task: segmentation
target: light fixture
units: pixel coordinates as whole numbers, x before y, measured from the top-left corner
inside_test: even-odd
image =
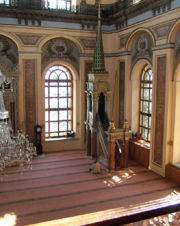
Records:
[[[18,131],[17,135],[16,137],[13,133],[13,129],[12,129],[9,117],[9,113],[5,108],[4,102],[3,93],[7,91],[13,92],[13,79],[5,79],[5,78],[0,71],[0,171],[1,171],[6,167],[8,167],[14,165],[24,166],[25,165],[31,166],[31,161],[33,157],[37,155],[36,148],[33,144],[34,143],[30,143],[28,137],[24,132]]]

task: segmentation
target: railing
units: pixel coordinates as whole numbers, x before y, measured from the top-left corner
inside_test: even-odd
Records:
[[[75,6],[71,6],[68,4],[64,7],[58,6],[57,8],[53,7],[50,4],[49,6],[42,1],[32,0],[0,0],[0,8],[3,7],[20,9],[43,10],[53,11],[67,13],[85,14],[90,15],[97,15],[97,6],[95,3],[94,5],[90,4],[86,4],[86,2],[83,2],[79,5]],[[102,4],[101,7],[103,17],[105,17],[113,14],[129,7],[131,7],[147,0],[125,0],[123,1],[111,4]]]
[[[97,153],[99,159],[101,162],[101,158],[100,153],[103,152],[105,159],[107,168],[111,171],[118,169],[127,168],[128,166],[128,145],[130,134],[130,132],[123,129],[119,130],[104,132],[108,130],[106,128],[104,131],[104,127],[98,114],[97,113],[96,120],[98,139],[99,144],[100,142],[101,147],[98,147]],[[106,113],[106,120],[103,121],[108,121],[107,122],[109,126],[109,121]]]
[[[97,129],[100,145],[101,143],[101,147],[103,151],[104,155],[106,158],[107,160],[108,158],[108,139],[107,135],[104,130],[102,123],[98,114],[97,115],[97,122],[96,120],[97,124]]]
[[[89,225],[94,226],[101,225],[106,226],[104,225],[111,226],[129,224],[136,221],[146,220],[146,222],[141,222],[137,225],[179,225],[180,212],[180,198],[179,194],[174,196],[165,198],[157,200],[147,202],[136,205],[131,205],[127,207],[124,207],[101,211],[77,216],[56,220],[49,222],[43,222],[39,225],[50,225],[48,224],[55,225]],[[178,213],[172,214],[170,218],[166,215],[159,220],[159,216],[166,214],[174,213],[174,211]],[[164,223],[163,221],[164,218]]]

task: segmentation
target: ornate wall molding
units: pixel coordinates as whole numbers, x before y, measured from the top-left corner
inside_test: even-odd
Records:
[[[16,33],[16,34],[20,39],[24,45],[37,45],[42,37],[44,36],[40,35],[28,34],[22,34]]]
[[[52,61],[56,61],[61,60],[66,61],[71,64],[75,67],[78,72],[79,70],[79,50],[77,46],[71,41],[67,39],[63,38],[54,38],[45,43],[42,48],[42,69],[44,69],[48,64],[54,62]]]
[[[9,38],[5,36],[1,35],[0,36],[0,64],[4,70],[8,72],[12,72],[17,71],[18,66],[18,49],[16,44]]]
[[[119,47],[121,48],[125,48],[126,46],[127,41],[130,35],[131,34],[125,34],[127,35],[123,35],[119,37]]]
[[[131,51],[132,53],[131,67],[133,67],[137,61],[141,59],[145,59],[149,61],[150,62],[152,62],[152,50],[153,42],[151,37],[148,33],[144,32],[145,33],[141,33],[133,42]]]
[[[158,26],[152,28],[152,32],[153,31],[155,35],[157,40],[158,40],[162,39],[167,38],[168,34],[173,23],[174,22],[169,22],[171,23],[168,23]]]
[[[34,127],[36,123],[36,104],[35,87],[35,83],[36,65],[36,60],[34,59],[26,59],[28,60],[24,60],[23,65],[24,63],[24,69],[25,87],[25,101],[26,119],[26,132],[29,136],[31,142],[34,142],[35,140],[34,131]]]
[[[157,58],[157,70],[156,74],[157,78],[156,95],[156,111],[155,122],[154,149],[153,162],[157,164],[161,167],[162,167],[163,153],[163,145],[164,131],[164,127],[165,107],[165,99],[166,87],[165,89],[166,81],[166,56],[162,56]]]
[[[80,40],[83,45],[84,48],[89,49],[94,49],[95,48],[95,44],[96,40],[94,39],[85,39],[81,38]]]

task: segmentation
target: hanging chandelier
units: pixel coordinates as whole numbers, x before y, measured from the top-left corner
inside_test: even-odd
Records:
[[[0,171],[3,171],[4,168],[11,166],[19,165],[20,166],[27,166],[31,167],[31,161],[34,156],[37,156],[36,147],[29,141],[28,136],[24,132],[20,131],[18,131],[16,137],[13,132],[13,131],[9,117],[9,113],[5,108],[3,94],[7,89],[11,92],[13,92],[13,80],[6,80],[2,74],[1,72],[0,74]]]

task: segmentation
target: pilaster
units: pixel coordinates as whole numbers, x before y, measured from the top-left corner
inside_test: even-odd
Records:
[[[39,103],[41,102],[40,97],[41,99],[41,95],[37,95],[37,93],[41,93],[41,89],[42,85],[41,76],[40,77],[41,70],[38,66],[38,64],[40,68],[41,53],[33,53],[25,52],[21,51],[19,54],[19,59],[20,71],[21,73],[19,79],[19,87],[22,87],[20,91],[19,92],[19,119],[20,123],[19,128],[23,130],[28,134],[31,141],[34,141],[34,127],[37,123],[42,124],[42,120],[40,107]]]

